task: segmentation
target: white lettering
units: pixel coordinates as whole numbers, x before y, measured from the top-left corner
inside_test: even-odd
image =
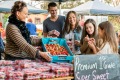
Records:
[[[104,69],[108,69],[115,68],[115,63],[112,63],[112,62],[108,64],[107,65],[106,60],[103,65]]]
[[[79,76],[79,72],[78,72],[74,75],[76,75],[77,80],[80,80]]]
[[[110,62],[112,63],[108,62],[107,64],[106,59],[104,56],[102,56],[98,59],[100,60],[100,65],[99,69],[108,69],[115,68],[115,63],[114,63]]]
[[[77,66],[79,63],[79,57],[76,57],[76,58],[75,62],[76,60],[75,65],[75,71],[77,71]]]
[[[103,69],[102,65],[102,62],[106,60],[107,59],[103,56],[100,56],[99,60],[100,62],[100,68],[98,69]]]
[[[103,74],[97,75],[96,70],[95,70],[92,72],[93,80],[108,80],[108,77],[109,73],[107,72]]]
[[[97,69],[97,63],[93,63],[95,64],[79,64],[75,66],[78,66],[78,70],[82,70],[80,71],[91,69]]]
[[[89,77],[90,79],[90,75],[80,75],[79,71],[78,73],[77,71],[76,76],[77,80],[90,80]]]

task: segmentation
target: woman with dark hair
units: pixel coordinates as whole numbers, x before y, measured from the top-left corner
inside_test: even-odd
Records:
[[[88,41],[90,40],[94,40],[95,38],[95,41],[99,41],[97,39],[97,29],[96,22],[92,19],[87,19],[84,24],[82,36],[80,44],[81,44],[80,50],[82,54],[93,54],[93,53],[92,49],[88,46]],[[96,43],[95,42],[95,44],[96,44]]]
[[[68,41],[71,41],[72,45],[71,47],[73,48],[71,48],[73,53],[78,53],[79,52],[80,54],[79,50],[80,52],[79,47],[76,43],[79,41],[80,41],[82,32],[82,28],[79,26],[77,18],[77,15],[75,11],[69,11],[66,18],[65,25],[63,30],[63,34],[62,34],[64,38]]]
[[[43,57],[44,58],[48,61],[50,61],[51,60],[49,56],[48,57],[48,52],[42,52],[38,50],[34,47],[31,44],[30,33],[26,27],[25,24],[25,20],[28,15],[28,9],[26,3],[25,3],[22,1],[16,1],[14,4],[14,5],[11,10],[11,16],[10,14],[9,19],[8,23],[9,22],[6,29],[6,39],[5,54],[5,59],[8,60],[24,59],[32,59],[39,58]]]

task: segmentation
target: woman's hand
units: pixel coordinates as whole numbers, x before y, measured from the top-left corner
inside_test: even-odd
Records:
[[[94,43],[92,41],[88,41],[88,44],[91,49],[94,49],[95,47]]]
[[[94,38],[90,38],[89,41],[92,41],[93,44],[96,45],[96,42]]]
[[[47,61],[51,61],[51,57],[49,56],[49,52],[39,52],[40,56],[47,60]]]
[[[53,30],[48,32],[48,36],[53,37],[58,37],[60,34],[61,33],[56,30]]]
[[[96,46],[92,40],[89,40],[88,42],[88,46],[92,49],[94,54],[96,54],[98,51]]]
[[[87,36],[83,39],[88,42],[89,40],[90,39],[88,35],[85,35]]]
[[[74,42],[75,45],[80,46],[80,41],[76,40]]]

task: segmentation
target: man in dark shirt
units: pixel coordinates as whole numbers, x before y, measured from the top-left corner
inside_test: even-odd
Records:
[[[48,36],[50,31],[54,30],[58,31],[60,35],[59,36],[57,35],[53,35],[60,38],[62,37],[62,30],[64,25],[65,19],[65,17],[63,16],[58,16],[57,13],[57,4],[53,2],[52,2],[48,4],[48,10],[51,16],[44,21],[43,24],[43,33],[44,37],[47,37]]]

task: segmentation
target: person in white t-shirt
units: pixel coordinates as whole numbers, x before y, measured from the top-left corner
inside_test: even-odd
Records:
[[[118,53],[118,42],[116,34],[114,30],[114,28],[112,24],[108,21],[107,21],[100,23],[98,27],[98,33],[99,37],[103,40],[103,42],[101,46],[100,45],[98,49],[98,47],[94,45],[95,41],[95,39],[93,39],[89,40],[88,44],[91,49],[92,49],[95,54],[107,54]]]

